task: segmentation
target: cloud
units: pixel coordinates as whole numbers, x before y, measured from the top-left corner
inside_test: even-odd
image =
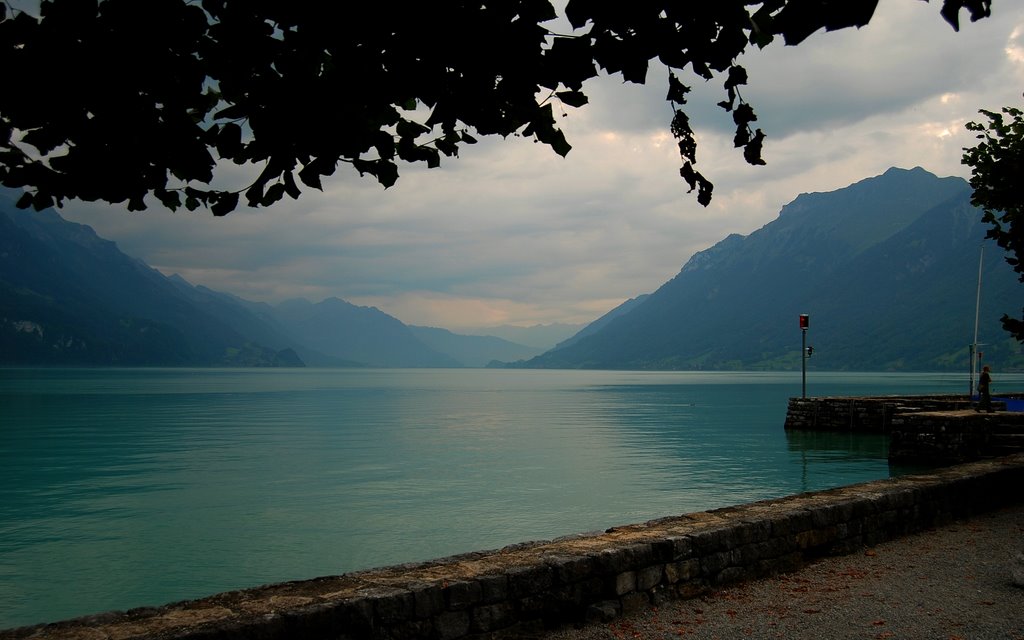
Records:
[[[331,296],[378,307],[409,323],[449,327],[589,321],[628,298],[650,292],[675,275],[690,256],[732,233],[748,234],[774,219],[781,207],[802,192],[832,190],[895,167],[921,166],[939,175],[968,175],[960,163],[962,148],[974,143],[963,125],[982,109],[1020,103],[1024,80],[1024,7],[1002,0],[993,4],[993,17],[954,32],[941,18],[936,3],[881,2],[875,19],[865,29],[816,34],[798,47],[771,46],[744,56],[752,80],[742,93],[754,106],[767,135],[764,167],[750,167],[733,147],[731,118],[715,104],[723,98],[720,81],[695,80],[689,111],[699,137],[698,168],[716,184],[713,205],[702,209],[678,174],[679,156],[670,134],[664,70],[653,66],[646,86],[623,84],[620,78],[600,77],[585,86],[592,103],[557,118],[574,149],[563,159],[544,146],[522,138],[483,140],[434,170],[403,166],[398,184],[387,190],[343,165],[324,184],[325,192],[306,191],[298,201],[287,199],[268,210],[240,210],[226,217],[153,209],[139,213],[88,203],[68,205],[62,213],[89,225],[165,273],[180,273],[191,281],[255,300],[275,301],[301,296],[316,300]]]

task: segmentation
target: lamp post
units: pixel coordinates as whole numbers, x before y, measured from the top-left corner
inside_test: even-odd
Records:
[[[799,324],[802,334],[801,363],[802,361],[802,398],[806,398],[806,374],[807,352],[806,338],[809,325],[809,314],[800,314],[799,319]]]

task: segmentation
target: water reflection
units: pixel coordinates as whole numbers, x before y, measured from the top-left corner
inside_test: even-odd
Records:
[[[556,536],[889,476],[884,437],[783,431],[787,399],[799,390],[799,374],[476,370],[81,370],[0,370],[0,627],[164,602],[268,582],[306,578]],[[959,382],[951,378],[844,376],[829,377],[829,392],[939,391]],[[75,589],[66,588],[67,575],[75,575]]]
[[[785,434],[788,448],[792,452],[797,452],[805,457],[809,456],[824,459],[831,458],[852,459],[886,459],[888,455],[889,439],[886,434],[866,434],[820,431],[806,431],[786,430]]]
[[[649,479],[653,492],[675,494],[673,504],[685,510],[698,510],[852,483],[888,476],[887,441],[883,436],[869,435],[806,433],[787,434],[782,428],[791,387],[783,380],[770,376],[756,382],[718,382],[705,380],[702,384],[671,384],[592,387],[587,404],[602,417],[604,428],[614,430],[620,437],[617,447],[632,451],[641,471],[631,470],[631,476]],[[644,502],[662,510],[668,505],[648,499]]]

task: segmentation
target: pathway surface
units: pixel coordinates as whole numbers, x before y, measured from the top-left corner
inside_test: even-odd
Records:
[[[1024,640],[1024,587],[1016,586],[1014,571],[1024,572],[1024,565],[1015,557],[1024,550],[1024,504],[902,538],[848,555],[820,560],[797,572],[739,585],[694,600],[676,601],[604,623],[590,625],[580,629],[564,629],[539,636],[537,640],[587,640],[794,639],[798,640],[867,639],[976,640],[999,639]]]

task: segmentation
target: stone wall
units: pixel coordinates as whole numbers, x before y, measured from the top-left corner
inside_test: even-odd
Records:
[[[1014,412],[978,413],[972,410],[963,411],[923,412],[898,415],[892,420],[890,428],[889,461],[903,463],[953,464],[973,460],[1003,456],[1024,451],[1024,413]]]
[[[970,408],[971,404],[965,393],[944,395],[853,397],[829,397],[789,398],[785,429],[864,432],[869,433],[889,433],[894,415],[906,413],[961,410]]]
[[[454,639],[514,637],[540,628],[611,617],[670,598],[688,598],[725,584],[792,570],[817,557],[851,552],[902,535],[1021,501],[1024,482],[1024,454],[947,468],[927,474],[895,478],[614,528],[605,532],[517,545],[494,551],[472,553],[431,562],[390,567],[332,577],[260,587],[157,608],[107,614],[48,625],[0,631],[0,640],[35,638],[142,638],[210,640],[300,638],[317,639]]]
[[[957,463],[1024,452],[1024,412],[1005,412],[1007,402],[1018,402],[1021,394],[1006,394],[1002,398],[992,400],[994,414],[974,412],[967,395],[790,398],[785,425],[786,430],[833,431],[860,433],[886,433],[890,435],[889,460],[893,462],[938,465]]]

